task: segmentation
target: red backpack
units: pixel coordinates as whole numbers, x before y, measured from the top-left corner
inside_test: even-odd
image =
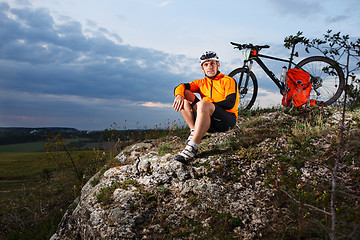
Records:
[[[287,73],[287,87],[286,92],[283,96],[282,103],[282,105],[300,108],[301,107],[305,104],[309,103],[309,99],[311,90],[312,89],[312,85],[310,82],[310,74],[300,69],[289,69]]]

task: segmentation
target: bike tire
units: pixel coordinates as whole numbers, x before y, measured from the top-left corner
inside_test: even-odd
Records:
[[[313,56],[304,59],[298,63],[295,67],[303,70],[309,73],[311,77],[310,81],[312,84],[312,88],[309,100],[310,99],[315,99],[319,102],[323,102],[326,105],[330,105],[336,101],[341,95],[344,89],[345,84],[345,80],[343,72],[340,66],[333,60],[329,58],[321,56]]]
[[[254,103],[256,99],[258,91],[258,83],[256,78],[253,72],[249,71],[245,68],[237,68],[230,72],[228,76],[232,77],[237,83],[237,84],[239,91],[239,109],[243,109],[250,110]],[[245,89],[245,79],[247,79],[248,75],[249,73],[249,79],[247,87]],[[242,79],[240,79],[241,77],[242,75]]]

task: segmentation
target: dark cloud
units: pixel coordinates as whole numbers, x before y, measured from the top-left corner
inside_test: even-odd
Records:
[[[93,36],[85,36],[82,31],[82,24],[72,21],[57,25],[46,10],[26,8],[18,9],[10,9],[6,4],[2,4],[1,13],[2,32],[0,42],[0,53],[3,64],[1,68],[2,76],[8,76],[1,79],[2,83],[7,87],[25,86],[28,91],[40,89],[44,89],[52,93],[67,93],[75,91],[83,95],[89,94],[101,97],[108,95],[116,97],[120,95],[124,98],[154,101],[168,101],[165,94],[148,94],[146,90],[152,89],[153,93],[162,93],[156,89],[165,91],[165,87],[169,87],[173,84],[168,81],[184,77],[169,72],[169,65],[173,62],[168,54],[159,51],[119,44],[107,37],[107,33],[121,41],[120,37],[110,33],[105,29],[101,29]],[[21,80],[25,83],[20,84]]]
[[[1,98],[1,115],[15,114],[13,110],[29,114],[32,108],[34,116],[39,113],[34,106],[38,105],[37,109],[51,109],[50,103],[45,104],[34,98],[30,107],[28,103],[22,104],[21,93],[35,94],[57,96],[75,96],[86,99],[114,99],[127,101],[171,103],[173,97],[172,92],[174,86],[180,82],[188,81],[186,74],[178,74],[171,71],[173,63],[180,59],[184,60],[184,56],[172,56],[164,52],[122,44],[122,37],[103,28],[97,28],[96,23],[87,21],[92,29],[84,30],[82,25],[78,22],[64,18],[62,23],[55,22],[47,9],[37,9],[27,6],[20,8],[11,8],[7,3],[0,3],[0,84],[3,91],[15,92],[20,95],[18,100]],[[66,101],[58,105],[58,109],[73,114],[65,109],[73,108],[76,113],[80,105]],[[26,105],[26,110],[20,107]]]

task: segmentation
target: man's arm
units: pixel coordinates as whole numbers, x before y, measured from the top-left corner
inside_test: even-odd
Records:
[[[180,95],[184,97],[184,91],[186,90],[190,90],[190,84],[188,83],[181,83],[183,84],[179,84],[176,88],[175,86],[174,92],[175,98],[178,95]]]
[[[236,100],[236,93],[231,94],[227,95],[225,100],[218,102],[214,102],[214,104],[219,106],[226,110],[231,109],[235,106]]]

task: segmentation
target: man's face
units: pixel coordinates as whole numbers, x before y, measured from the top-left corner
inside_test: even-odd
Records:
[[[220,66],[219,62],[218,62],[214,60],[210,60],[203,63],[201,67],[207,77],[214,77],[218,71],[218,70]]]

